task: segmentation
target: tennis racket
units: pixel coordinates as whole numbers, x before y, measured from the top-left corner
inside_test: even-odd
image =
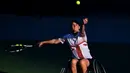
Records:
[[[8,47],[4,50],[7,52],[11,53],[15,53],[23,51],[26,49],[34,47],[34,45],[30,45],[22,44],[14,44],[12,45],[8,45]]]

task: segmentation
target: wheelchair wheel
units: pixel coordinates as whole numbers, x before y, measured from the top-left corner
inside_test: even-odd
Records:
[[[70,64],[68,62],[67,66],[61,69],[60,73],[71,73],[70,68]]]
[[[65,73],[66,69],[67,68],[62,68],[60,72],[61,73]]]
[[[93,62],[94,73],[106,73],[105,69],[101,63],[99,61],[95,60]]]
[[[68,68],[62,68],[60,72],[61,73],[71,73],[70,69]]]
[[[90,62],[90,67],[88,67],[88,71],[85,73],[106,73],[106,72],[102,64],[100,62],[99,64],[99,60],[98,62],[95,58],[94,60],[92,60],[91,64]],[[60,73],[71,73],[70,68],[70,64],[71,63],[67,64],[67,66],[61,69]]]

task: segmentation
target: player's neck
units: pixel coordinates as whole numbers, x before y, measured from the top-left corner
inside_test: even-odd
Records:
[[[77,35],[79,31],[75,31],[77,32],[73,32],[73,35],[76,36]]]
[[[81,31],[75,31],[72,33],[77,33]]]

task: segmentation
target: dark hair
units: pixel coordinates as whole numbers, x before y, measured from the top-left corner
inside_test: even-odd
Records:
[[[80,23],[76,20],[72,20],[71,24],[74,22],[78,24],[80,27]]]
[[[73,34],[72,25],[73,21],[74,22],[78,24],[80,26],[82,25],[76,20],[72,20],[71,23],[71,31]],[[81,29],[80,28],[80,30],[81,30]]]

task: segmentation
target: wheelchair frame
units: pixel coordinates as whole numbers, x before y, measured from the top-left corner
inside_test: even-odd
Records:
[[[91,62],[90,60],[90,66],[88,67],[88,71],[85,73],[106,73],[106,72],[103,66],[98,60],[94,59],[93,58]],[[72,60],[69,60],[67,66],[61,69],[60,73],[71,73],[70,68],[70,61]]]

